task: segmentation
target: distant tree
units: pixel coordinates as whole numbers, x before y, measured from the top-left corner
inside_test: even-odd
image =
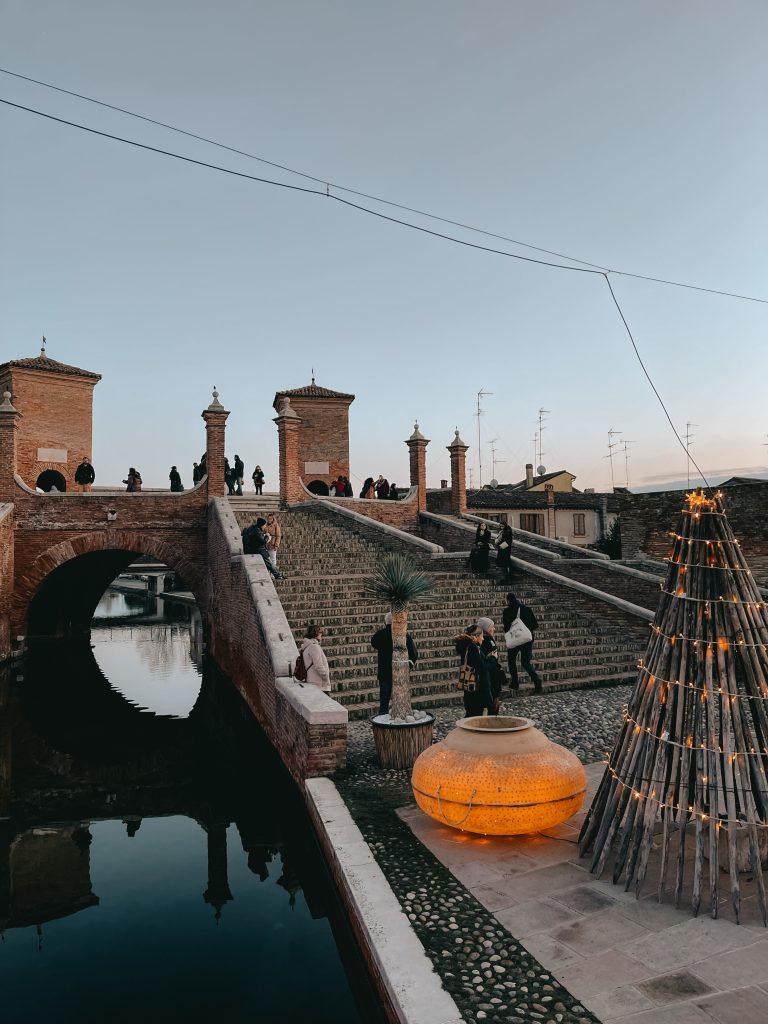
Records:
[[[613,560],[622,558],[620,519],[617,517],[613,522],[606,535],[599,540],[594,544],[589,546],[591,549],[605,553]]]

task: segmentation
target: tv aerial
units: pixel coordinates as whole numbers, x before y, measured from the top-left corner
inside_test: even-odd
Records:
[[[539,465],[537,468],[537,475],[542,476],[546,474],[546,467],[543,465]]]

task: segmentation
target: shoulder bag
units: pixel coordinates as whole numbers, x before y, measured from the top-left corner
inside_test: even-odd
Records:
[[[457,686],[458,689],[465,692],[475,692],[477,688],[477,673],[474,667],[468,663],[468,651],[466,651],[461,665],[459,669],[459,676]]]
[[[504,634],[505,644],[507,649],[513,649],[532,641],[533,637],[530,630],[520,618],[520,611],[518,610],[517,616],[512,622],[509,628]]]

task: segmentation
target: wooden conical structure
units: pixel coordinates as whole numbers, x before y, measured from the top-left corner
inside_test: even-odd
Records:
[[[759,909],[766,924],[766,899],[759,847],[766,842],[768,823],[768,611],[727,520],[719,493],[710,499],[697,492],[687,496],[687,508],[683,510],[650,639],[618,739],[581,832],[581,853],[592,852],[591,871],[601,875],[614,848],[613,880],[640,889],[645,879],[652,847],[660,852],[658,894],[661,901],[672,858],[676,854],[674,892],[676,905],[680,903],[687,863],[693,867],[691,903],[694,914],[700,912],[704,874],[708,874],[710,914],[717,916],[720,859],[728,866],[732,906],[738,922],[741,902],[739,871],[747,867],[756,881]]]

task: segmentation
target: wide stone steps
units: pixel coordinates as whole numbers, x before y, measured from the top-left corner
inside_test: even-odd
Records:
[[[415,706],[433,707],[462,700],[454,684],[459,668],[452,637],[480,615],[491,615],[501,628],[501,614],[509,584],[466,571],[462,560],[432,560],[427,553],[378,532],[376,527],[347,520],[320,506],[278,514],[284,536],[277,562],[288,578],[277,583],[278,594],[297,642],[302,638],[310,620],[323,627],[323,646],[329,661],[334,697],[347,706],[352,717],[361,717],[378,711],[378,683],[376,677],[376,653],[370,646],[370,637],[382,625],[385,607],[366,592],[363,584],[387,549],[407,550],[413,564],[432,575],[436,587],[428,600],[411,606],[408,625],[421,655],[410,677]],[[520,598],[534,608],[539,622],[533,657],[546,689],[576,688],[635,682],[638,660],[647,639],[647,625],[602,602],[523,571],[511,583]],[[240,529],[254,521],[258,510],[245,507],[246,498],[231,500]],[[506,652],[500,635],[500,661],[506,672]],[[528,676],[520,669],[521,684]]]

